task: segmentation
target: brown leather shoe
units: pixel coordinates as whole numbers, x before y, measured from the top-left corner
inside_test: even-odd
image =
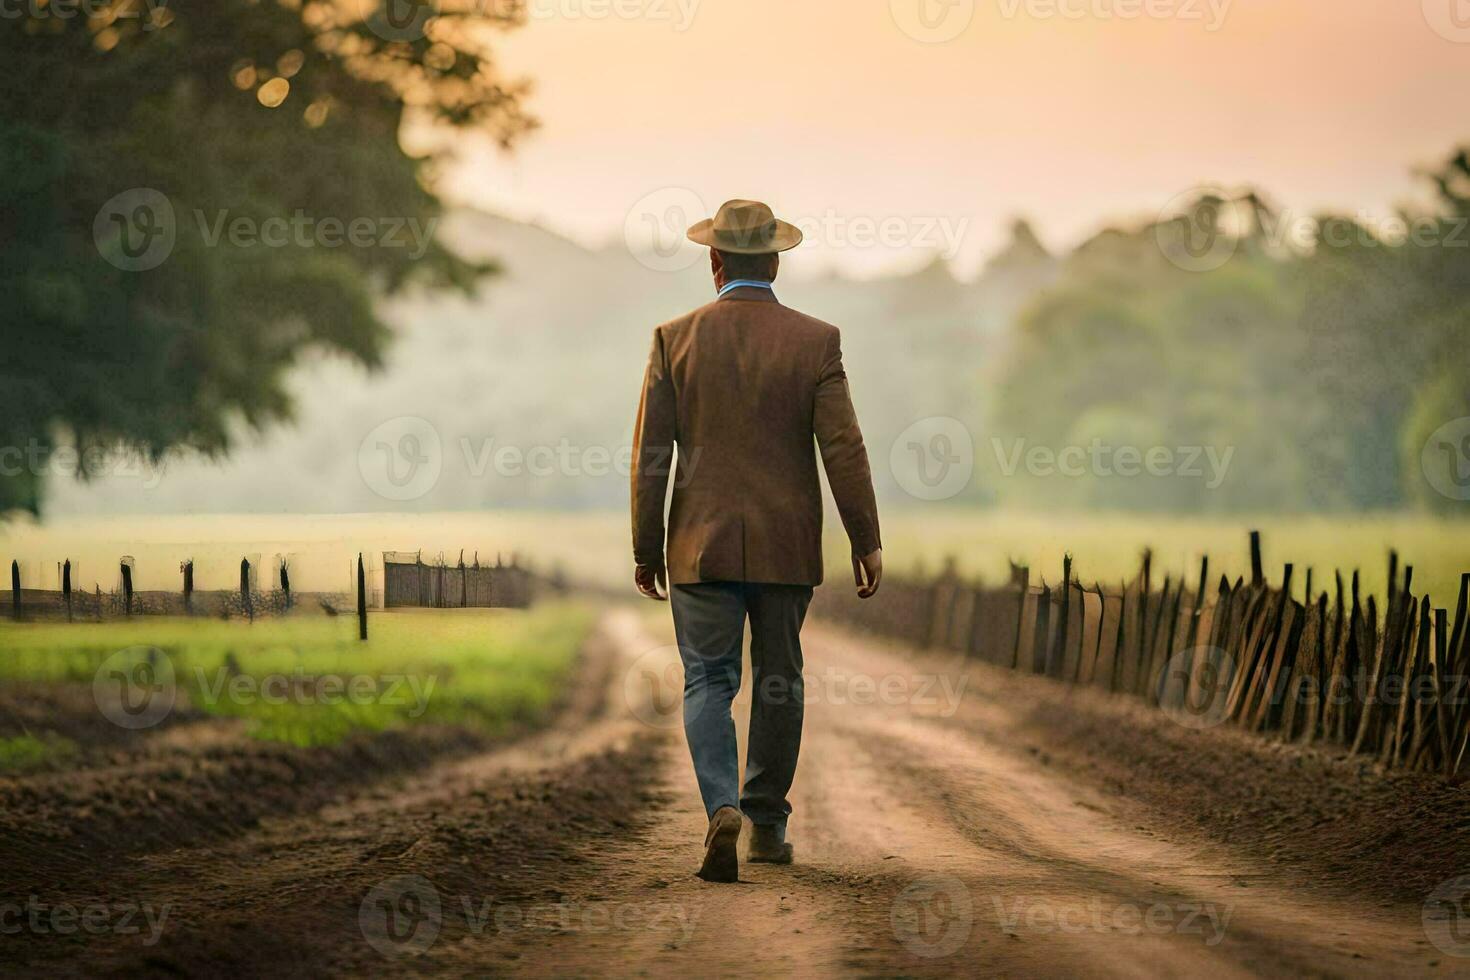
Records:
[[[751,863],[791,864],[793,860],[793,846],[785,841],[783,830],[776,826],[751,823],[748,839],[746,860]]]
[[[735,807],[725,806],[717,810],[711,819],[705,843],[706,850],[702,867],[697,873],[700,878],[708,882],[733,883],[738,881],[738,868],[737,845],[741,828],[741,814]]]

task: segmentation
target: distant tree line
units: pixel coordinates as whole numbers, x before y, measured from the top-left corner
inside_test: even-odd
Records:
[[[1228,472],[1212,489],[1206,476],[1098,473],[1089,457],[1083,474],[1066,477],[1024,465],[994,482],[1001,500],[1176,512],[1361,511],[1419,507],[1462,512],[1467,504],[1435,491],[1424,477],[1420,456],[1432,432],[1470,412],[1470,161],[1462,150],[1425,176],[1435,189],[1433,208],[1376,219],[1328,214],[1305,219],[1276,211],[1258,193],[1200,194],[1184,212],[1142,227],[1103,232],[1064,259],[1054,284],[1037,295],[1017,319],[1017,335],[992,407],[996,446],[1214,448],[1219,456],[1230,452]],[[1470,470],[1470,458],[1444,461]],[[1470,448],[1442,447],[1448,455]]]

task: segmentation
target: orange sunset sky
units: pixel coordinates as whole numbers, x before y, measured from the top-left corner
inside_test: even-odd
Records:
[[[530,107],[544,123],[511,157],[472,141],[446,189],[453,197],[540,223],[590,244],[621,243],[631,208],[660,188],[686,188],[711,207],[731,196],[759,197],[795,217],[942,218],[964,234],[952,264],[965,276],[1001,241],[1010,216],[1029,216],[1048,245],[1066,248],[1110,221],[1149,217],[1197,182],[1259,185],[1280,205],[1302,213],[1325,207],[1381,214],[1415,195],[1412,167],[1432,163],[1470,136],[1470,1],[1453,0],[1130,0],[1098,0],[532,0],[528,23],[498,42],[505,70],[535,81]],[[834,268],[865,275],[924,263],[934,250],[814,241],[793,262],[802,275]],[[924,11],[943,43],[922,43]]]

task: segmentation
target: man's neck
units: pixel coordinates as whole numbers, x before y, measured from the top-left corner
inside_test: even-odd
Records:
[[[767,280],[751,279],[742,278],[729,281],[719,288],[718,294],[721,298],[735,289],[746,288],[756,288],[774,291],[773,283]]]

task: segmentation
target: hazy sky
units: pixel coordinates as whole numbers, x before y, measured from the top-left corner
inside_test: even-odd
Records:
[[[1196,182],[1257,183],[1288,207],[1384,210],[1412,193],[1411,166],[1434,161],[1470,135],[1470,0],[729,0],[531,0],[531,21],[500,44],[506,68],[535,80],[532,108],[545,124],[511,159],[483,146],[469,153],[452,186],[455,194],[595,243],[621,238],[630,211],[653,209],[670,224],[687,196],[668,190],[640,206],[648,193],[685,187],[711,208],[730,196],[755,196],[824,230],[799,261],[808,270],[835,264],[859,271],[914,261],[960,237],[958,268],[967,272],[996,242],[1010,215],[1031,215],[1046,242],[1066,246],[1111,219],[1151,215]],[[889,248],[867,246],[863,234],[889,218]],[[924,11],[944,43],[920,43]]]

